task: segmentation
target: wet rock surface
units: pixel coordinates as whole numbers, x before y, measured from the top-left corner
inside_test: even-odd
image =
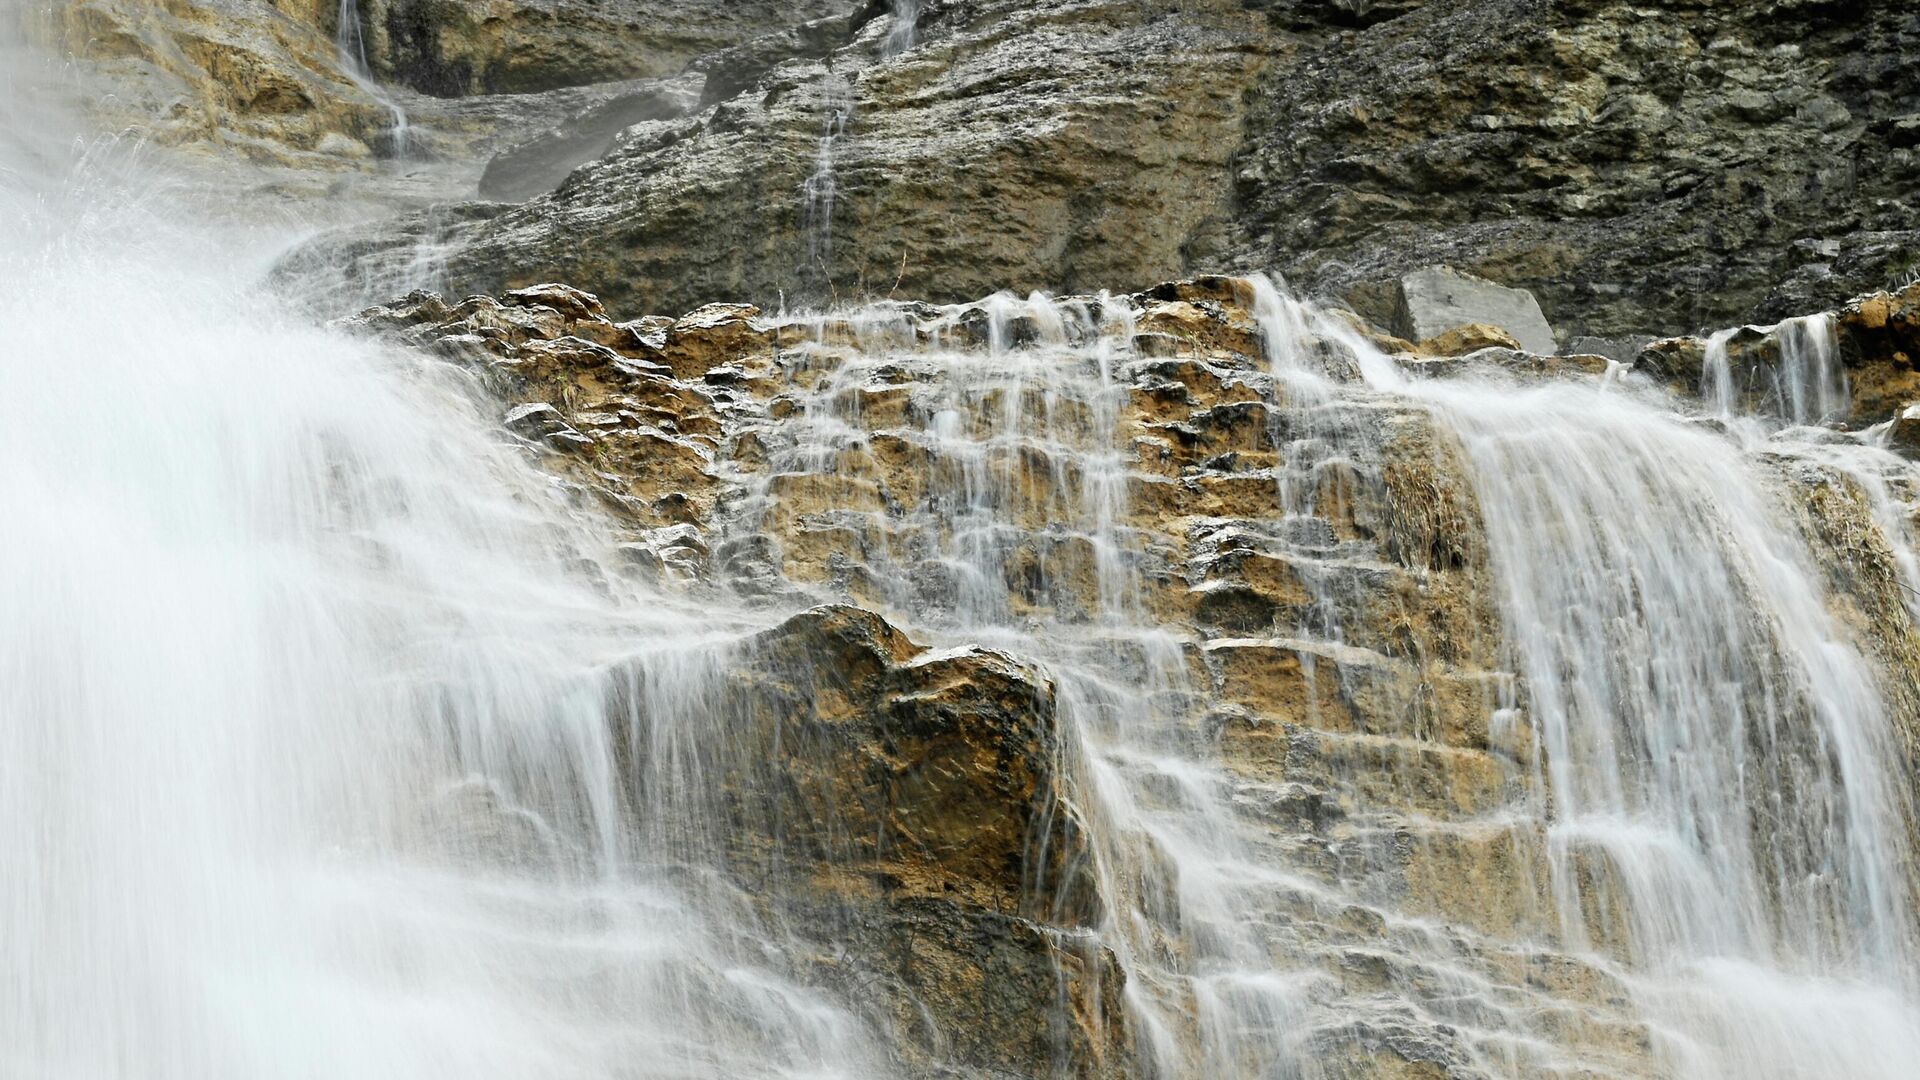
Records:
[[[708,76],[733,91],[680,124],[640,132],[573,176],[559,192],[448,232],[447,280],[456,292],[560,279],[580,283],[620,305],[679,311],[713,301],[747,299],[763,305],[898,293],[951,301],[1004,287],[1061,289],[1174,276],[1192,261],[1185,252],[1224,230],[1230,193],[1228,170],[1259,67],[1259,18],[1235,2],[1057,5],[999,2],[927,5],[913,49],[885,58],[891,14],[850,27],[826,55],[795,39],[795,59],[776,65],[735,52]],[[424,220],[387,232],[379,242],[404,248],[440,231]]]
[[[1460,445],[1425,405],[1350,388],[1326,397],[1272,367],[1252,285],[1219,277],[1164,284],[1140,294],[945,306],[899,303],[798,320],[736,304],[619,322],[594,296],[553,284],[453,303],[419,293],[354,321],[477,370],[509,402],[502,423],[577,494],[615,510],[630,527],[635,561],[676,589],[720,591],[774,612],[816,605],[715,659],[723,738],[682,758],[721,799],[710,842],[740,885],[809,926],[808,977],[873,1010],[906,1062],[981,1075],[1132,1075],[1146,1066],[1141,1016],[1164,1018],[1175,1046],[1204,1043],[1181,985],[1179,920],[1139,941],[1103,922],[1116,905],[1155,911],[1155,890],[1180,891],[1165,865],[1101,843],[1086,785],[1109,770],[1143,807],[1180,805],[1179,786],[1114,744],[1128,722],[1173,723],[1227,788],[1232,826],[1290,872],[1237,911],[1283,968],[1311,974],[1294,1031],[1338,1077],[1484,1076],[1490,1048],[1464,1024],[1518,1024],[1554,1048],[1548,1060],[1596,1075],[1661,1076],[1647,1029],[1609,967],[1565,941],[1528,799],[1533,745],[1524,686],[1509,667],[1480,509]],[[1899,671],[1920,639],[1860,480],[1793,464],[1785,496],[1808,507],[1804,530],[1827,556],[1845,618]],[[1448,357],[1383,338],[1414,377],[1598,381],[1698,390],[1703,352],[1664,342],[1631,374],[1599,357],[1542,357],[1499,345]],[[1914,297],[1883,295],[1855,301],[1833,320],[1849,372],[1899,364]],[[1436,973],[1467,971],[1497,990],[1499,1017],[1435,997]],[[638,768],[637,804],[653,805],[683,777],[657,759]],[[1358,377],[1325,336],[1299,361],[1350,387]],[[1910,749],[1920,743],[1920,690],[1891,690]],[[663,744],[640,729],[627,751],[643,764]],[[639,667],[633,693],[644,701],[647,680],[682,676]],[[1336,318],[1320,334],[1359,333]]]
[[[923,4],[912,49],[891,50],[888,11],[827,18],[714,55],[701,110],[678,124],[637,129],[553,196],[449,230],[425,221],[381,231],[379,246],[450,241],[448,281],[457,292],[563,279],[591,287],[619,304],[675,311],[718,300],[811,301],[906,294],[953,302],[1003,287],[1060,291],[1236,266],[1281,268],[1302,288],[1341,298],[1379,325],[1391,325],[1398,278],[1437,263],[1534,292],[1562,339],[1657,334],[1816,310],[1901,281],[1915,265],[1909,121],[1920,100],[1920,23],[1899,5],[1535,3],[1284,4],[977,1]]]

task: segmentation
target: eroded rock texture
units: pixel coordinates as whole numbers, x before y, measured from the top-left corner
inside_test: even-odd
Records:
[[[423,221],[371,241],[376,248],[450,237],[449,282],[458,290],[568,279],[620,303],[674,311],[724,299],[776,304],[901,294],[956,301],[1000,288],[1064,291],[1229,266],[1274,267],[1387,326],[1400,273],[1444,263],[1535,292],[1562,339],[1654,334],[1813,310],[1910,275],[1916,260],[1910,185],[1920,104],[1920,18],[1898,4],[1295,3],[972,0],[924,5],[911,49],[889,47],[894,17],[879,10],[709,61],[707,108],[676,123],[642,125],[550,197],[494,211],[447,234]]]
[[[794,615],[696,669],[640,665],[612,715],[638,717],[625,745],[633,799],[668,844],[694,844],[810,946],[795,970],[854,1004],[910,1068],[987,1076],[1240,1074],[1290,1060],[1340,1078],[1666,1075],[1652,1020],[1624,974],[1636,961],[1623,910],[1603,903],[1606,864],[1549,857],[1548,807],[1526,685],[1515,674],[1473,470],[1444,416],[1415,396],[1367,390],[1340,340],[1367,328],[1328,314],[1296,361],[1333,381],[1299,380],[1266,354],[1272,329],[1253,283],[1209,277],[1122,297],[888,305],[795,321],[736,304],[618,323],[593,296],[553,284],[452,305],[427,293],[363,314],[357,323],[475,368],[501,393],[504,424],[580,498],[611,508],[628,531],[624,558],[668,587]],[[1755,453],[1827,576],[1837,620],[1884,664],[1886,701],[1910,760],[1920,742],[1919,638],[1899,567],[1917,492],[1881,451],[1834,458],[1784,445]],[[1648,375],[1624,375],[1600,357],[1543,358],[1494,342],[1456,356],[1374,335],[1399,370],[1419,379],[1618,380],[1654,396],[1675,378],[1673,348],[1650,355]],[[1905,332],[1920,296],[1864,297],[1832,320],[1865,417],[1875,412],[1881,371],[1910,368]],[[704,735],[671,727],[690,686],[715,725]],[[1568,912],[1553,867],[1571,867],[1589,898]],[[1268,982],[1222,981],[1237,970],[1279,972]]]
[[[446,96],[486,93],[526,93],[594,83],[675,75],[697,58],[816,19],[847,13],[859,6],[854,0],[746,0],[728,3],[659,0],[494,0],[472,3],[449,0],[368,0],[361,4],[372,49],[369,63],[383,76],[424,93]]]

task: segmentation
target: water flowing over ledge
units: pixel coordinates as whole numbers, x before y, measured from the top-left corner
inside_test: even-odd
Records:
[[[1426,357],[1267,278],[1199,278],[1120,296],[995,295],[971,304],[878,303],[799,317],[732,305],[628,322],[559,284],[455,301],[419,293],[327,329],[291,316],[257,283],[258,249],[174,218],[141,161],[108,142],[70,156],[58,141],[3,161],[0,307],[17,358],[0,405],[0,495],[17,513],[0,543],[0,842],[14,871],[0,891],[0,1072],[125,1077],[1463,1076],[1905,1077],[1920,1054],[1911,791],[1920,720],[1916,491],[1888,359],[1861,342],[1914,325],[1920,295],[1871,298],[1833,315],[1650,348],[1639,365],[1493,349]]]

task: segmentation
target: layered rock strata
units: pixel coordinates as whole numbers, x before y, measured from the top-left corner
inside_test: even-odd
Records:
[[[1290,361],[1275,355],[1282,301],[1248,281],[1202,278],[1128,296],[887,305],[798,320],[722,304],[679,317],[615,321],[593,296],[553,284],[453,304],[426,293],[366,313],[354,323],[473,368],[503,397],[503,423],[581,499],[611,510],[628,531],[622,559],[671,587],[780,613],[807,608],[720,664],[716,733],[694,734],[700,783],[674,788],[644,708],[631,747],[636,803],[683,814],[660,827],[679,837],[702,812],[723,868],[812,945],[795,969],[856,1004],[912,1067],[994,1076],[1257,1070],[1302,1061],[1326,1077],[1665,1075],[1659,1025],[1634,995],[1637,958],[1618,909],[1561,907],[1527,688],[1514,669],[1474,475],[1443,413],[1418,395],[1371,389],[1353,365],[1364,322],[1325,315]],[[1916,497],[1912,472],[1880,449],[1888,426],[1822,444],[1777,443],[1752,454],[1828,575],[1836,619],[1881,659],[1889,714],[1910,754],[1920,743],[1920,693],[1909,683],[1920,640],[1903,585]],[[1645,375],[1595,357],[1543,358],[1494,344],[1451,359],[1378,337],[1403,377],[1587,385],[1658,397],[1679,344],[1650,351]],[[1912,357],[1905,335],[1920,295],[1860,299],[1832,320],[1864,424]],[[1598,892],[1605,867],[1576,861]]]
[[[1904,281],[1917,263],[1909,190],[1920,96],[1920,22],[1898,5],[1677,5],[1503,3],[1287,4],[981,1],[924,4],[911,49],[891,50],[893,15],[878,10],[712,60],[704,109],[673,124],[643,124],[549,197],[465,215],[452,229],[423,219],[353,241],[348,249],[448,244],[447,283],[457,291],[572,280],[623,306],[678,310],[721,300],[815,302],[904,294],[954,302],[1004,287],[1064,291],[1233,266],[1280,267],[1297,285],[1342,299],[1381,326],[1391,325],[1395,283],[1405,271],[1439,262],[1535,292],[1566,347],[1577,337],[1621,338],[1807,312]]]

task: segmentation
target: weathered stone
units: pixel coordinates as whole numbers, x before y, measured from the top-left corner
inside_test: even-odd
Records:
[[[1920,457],[1920,407],[1908,404],[1890,423],[1887,439],[1888,446],[1909,457]]]
[[[1415,351],[1422,354],[1440,357],[1458,357],[1487,348],[1518,350],[1524,348],[1516,338],[1502,327],[1486,323],[1470,323],[1449,329],[1436,336],[1420,342]]]
[[[1895,294],[1883,292],[1860,298],[1844,306],[1836,316],[1834,330],[1849,378],[1852,397],[1852,416],[1856,421],[1873,422],[1894,416],[1909,402],[1920,397],[1920,281]]]
[[[677,761],[647,758],[658,742],[641,736],[623,745],[632,774],[643,778],[634,800],[668,813],[721,813],[709,829],[739,884],[767,896],[795,896],[816,915],[802,934],[849,933],[820,943],[844,952],[840,970],[815,974],[850,991],[875,978],[895,987],[883,999],[898,1011],[899,1050],[925,1062],[1043,1075],[1056,1052],[1067,1051],[1085,1076],[1124,1076],[1130,1051],[1117,962],[1083,933],[1102,914],[1077,811],[1067,798],[1052,686],[1038,670],[982,648],[929,651],[871,612],[843,606],[809,610],[743,644],[712,706],[726,721],[702,752],[702,790],[681,791]],[[633,702],[646,702],[648,680],[674,677],[642,666],[634,673]],[[681,806],[705,793],[722,793],[712,811]],[[641,723],[679,720],[642,714]],[[1042,1020],[1062,1015],[1064,1028]]]
[[[883,61],[877,28],[844,41],[824,62],[789,61],[672,132],[617,145],[606,158],[579,168],[553,195],[448,228],[428,218],[322,243],[364,249],[354,257],[364,269],[424,231],[447,243],[452,287],[488,291],[538,280],[574,281],[621,307],[684,310],[709,302],[747,300],[766,306],[903,292],[944,301],[971,299],[1000,289],[1073,291],[1077,286],[1169,279],[1188,267],[1193,246],[1216,247],[1228,212],[1229,166],[1260,63],[1260,18],[1234,0],[1124,2],[1116,0],[1066,7],[1017,0],[940,6],[926,13],[920,45]],[[843,112],[845,131],[832,141],[832,204],[806,196],[831,118]]]
[[[1441,265],[1402,276],[1398,281],[1393,327],[1401,337],[1434,345],[1441,336],[1452,331],[1467,350],[1504,343],[1491,339],[1472,346],[1470,327],[1481,325],[1502,329],[1520,347],[1539,355],[1551,355],[1559,350],[1554,335],[1532,294],[1522,289],[1512,289]],[[1426,349],[1439,355],[1456,355],[1431,348]]]
[[[676,74],[694,59],[782,28],[855,8],[854,0],[800,0],[783,3],[755,0],[714,3],[662,2],[658,0],[483,0],[477,3],[442,0],[364,0],[372,64],[382,76],[428,94],[450,96],[479,93],[529,93],[566,86]]]

